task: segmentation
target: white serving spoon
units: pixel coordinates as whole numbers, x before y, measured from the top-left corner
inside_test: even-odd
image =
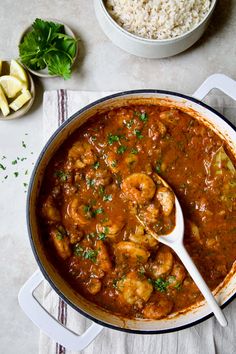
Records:
[[[176,196],[173,191],[172,191],[175,196],[175,226],[172,232],[166,235],[160,236],[158,235],[152,230],[142,221],[137,214],[137,218],[147,231],[156,239],[160,242],[168,246],[173,249],[178,256],[182,262],[209,305],[211,309],[218,321],[223,327],[227,326],[227,321],[220,307],[201,275],[188,253],[184,246],[183,242],[184,232],[184,221],[183,216],[182,209]],[[163,185],[171,190],[170,186],[159,176],[158,176]]]

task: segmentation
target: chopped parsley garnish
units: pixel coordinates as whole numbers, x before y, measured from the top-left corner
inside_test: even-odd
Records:
[[[112,201],[112,195],[104,195],[103,197],[103,201]]]
[[[120,140],[120,136],[116,135],[112,135],[111,132],[108,137],[108,141],[109,145],[111,145],[115,142],[119,142]]]
[[[140,130],[136,129],[135,128],[134,133],[138,139],[142,139],[143,137],[143,136]]]
[[[56,236],[56,237],[58,240],[62,240],[64,237],[64,235],[59,231],[57,231]]]
[[[95,179],[86,178],[86,184],[90,189],[90,187],[94,187],[95,183]]]
[[[99,161],[98,161],[94,163],[93,167],[96,171],[100,166],[100,165]]]
[[[3,178],[6,179],[8,178],[8,175],[7,175]]]
[[[24,157],[20,159],[21,161],[28,160],[26,159],[28,158]]]
[[[77,243],[74,247],[74,255],[78,256],[82,256],[83,251],[84,251],[83,247],[82,247],[78,244]]]
[[[14,172],[14,176],[17,177],[18,177],[19,173],[20,172]]]
[[[17,164],[17,160],[13,160],[15,161],[12,161],[12,165],[16,165]]]
[[[0,169],[5,170],[6,170],[6,167],[4,166],[0,163]]]
[[[25,173],[25,175],[28,175],[28,170],[26,170]]]
[[[117,166],[117,161],[115,160],[113,160],[111,164],[111,168],[112,166],[113,168]]]
[[[88,238],[93,238],[97,235],[93,232],[88,234],[85,236]]]
[[[29,185],[27,183],[23,183],[23,186],[26,187]]]
[[[98,252],[97,250],[87,249],[89,250],[84,251],[83,253],[83,257],[84,259],[88,259],[95,263],[97,258]]]
[[[66,182],[69,176],[69,174],[61,170],[57,170],[59,171],[55,171],[54,175],[60,179],[61,180],[59,181]]]
[[[134,122],[134,120],[132,119],[124,123],[127,128],[129,129],[133,126]]]
[[[26,148],[26,145],[24,141],[22,141],[22,147]]]
[[[161,161],[160,161],[158,162],[157,163],[155,169],[157,173],[160,173],[161,171]]]
[[[131,154],[136,154],[134,155],[138,154],[138,150],[136,148],[132,148],[131,150]]]
[[[102,196],[103,195],[105,191],[105,187],[100,185],[99,188],[99,190],[98,191],[100,196]]]
[[[102,214],[104,211],[104,209],[103,208],[100,208],[96,209],[93,211],[94,215]]]
[[[104,241],[106,238],[106,234],[103,232],[102,232],[98,234],[98,239]]]
[[[123,154],[127,149],[127,147],[122,145],[118,147],[117,152],[119,154]]]
[[[161,292],[165,292],[167,288],[170,283],[169,281],[165,281],[164,279],[160,278],[156,279],[158,280],[152,281],[152,282],[155,289]]]
[[[6,159],[6,156],[4,154],[2,157],[2,160]]]
[[[148,116],[146,112],[142,112],[139,116],[139,118],[142,122],[146,122],[148,120]]]

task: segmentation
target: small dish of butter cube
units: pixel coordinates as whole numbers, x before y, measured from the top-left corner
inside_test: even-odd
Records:
[[[0,61],[0,120],[6,120],[18,118],[26,114],[32,105],[35,95],[35,89],[33,80],[29,73],[25,70],[21,64],[15,60],[7,61]]]

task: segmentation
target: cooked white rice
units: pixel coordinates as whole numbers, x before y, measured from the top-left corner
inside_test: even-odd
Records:
[[[166,39],[179,36],[195,27],[206,15],[210,8],[211,0],[105,0],[105,5],[108,11],[115,21],[122,27],[129,32],[144,38],[155,39]]]

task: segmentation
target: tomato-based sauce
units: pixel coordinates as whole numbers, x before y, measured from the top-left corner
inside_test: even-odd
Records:
[[[39,207],[38,211],[45,250],[65,279],[79,293],[92,302],[112,312],[130,318],[141,318],[160,319],[172,313],[184,309],[202,299],[201,294],[178,258],[171,249],[162,245],[145,230],[145,224],[150,225],[155,232],[160,235],[168,234],[175,226],[174,191],[182,206],[185,222],[184,242],[186,247],[208,285],[213,290],[223,281],[236,258],[236,163],[226,142],[212,130],[194,117],[177,109],[153,105],[139,105],[117,108],[93,117],[70,137],[66,141],[52,159],[47,167],[41,189]],[[164,187],[160,182],[158,174],[170,185],[171,189]],[[137,215],[144,221],[144,226],[140,224]]]

